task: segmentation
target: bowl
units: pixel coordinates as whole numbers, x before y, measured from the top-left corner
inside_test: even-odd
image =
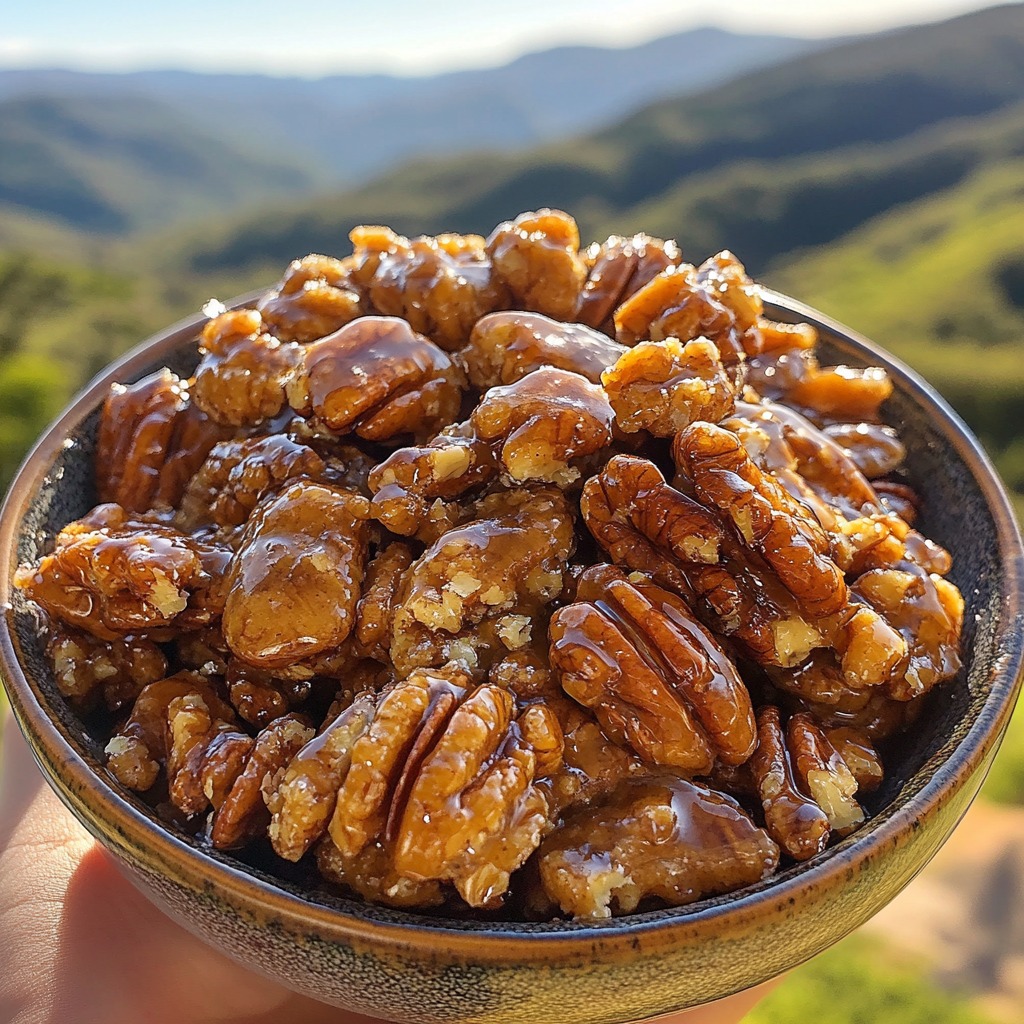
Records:
[[[819,329],[824,356],[850,365],[884,365],[896,386],[885,412],[907,444],[906,477],[924,498],[923,530],[954,554],[953,580],[965,595],[964,670],[942,689],[890,765],[887,781],[869,802],[870,822],[822,854],[757,885],[699,904],[594,923],[556,922],[535,924],[444,920],[307,891],[238,858],[197,847],[187,835],[165,825],[143,801],[117,784],[103,769],[102,738],[91,736],[62,700],[47,664],[37,617],[10,584],[17,562],[36,557],[64,523],[83,514],[95,502],[91,467],[100,405],[111,382],[132,382],[164,364],[187,376],[196,363],[195,341],[204,317],[187,320],[145,342],[94,380],[38,442],[12,485],[0,518],[0,599],[6,612],[0,631],[0,667],[16,718],[52,788],[141,890],[183,926],[244,964],[312,997],[363,1013],[409,1022],[610,1024],[641,1019],[717,999],[771,978],[816,954],[855,929],[892,899],[936,853],[965,812],[985,777],[1008,723],[1021,682],[1024,659],[1024,550],[1007,497],[980,445],[946,403],[906,367],[847,328],[784,296],[767,293],[766,315],[788,322],[808,321]]]

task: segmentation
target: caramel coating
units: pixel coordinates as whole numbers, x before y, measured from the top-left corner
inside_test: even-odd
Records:
[[[220,314],[209,321],[203,329],[200,347],[202,359],[196,370],[191,389],[192,398],[198,407],[216,423],[234,428],[259,424],[278,415],[286,406],[285,386],[295,370],[301,356],[301,348],[294,344],[284,344],[263,329],[262,318],[256,310],[237,310]]]
[[[514,307],[543,314],[558,320],[569,321],[573,319],[587,275],[587,266],[579,253],[580,241],[578,228],[573,218],[560,210],[542,209],[535,212],[524,213],[497,226],[487,240],[486,245],[495,273],[509,289]]]
[[[315,424],[336,434],[354,433],[373,442],[404,434],[427,436],[456,417],[461,401],[462,375],[444,352],[397,317],[369,316],[358,319],[307,348],[297,374],[288,389],[292,407]]]
[[[536,615],[563,591],[565,568],[574,545],[573,514],[561,492],[549,487],[536,490],[519,489],[490,495],[477,505],[474,518],[442,536],[407,570],[393,613],[391,660],[401,676],[418,667],[439,666],[458,659],[472,668],[485,668],[496,655],[530,642]]]
[[[309,343],[332,333],[368,311],[358,289],[351,280],[349,267],[345,262],[329,256],[312,254],[290,263],[281,281],[258,301],[257,309],[270,332],[282,342]]]
[[[717,757],[730,764],[743,763],[752,752],[755,740],[753,710],[748,692],[730,660],[681,599],[636,574],[628,579],[615,567],[597,565],[584,572],[577,585],[576,602],[556,611],[549,626],[551,665],[559,674],[564,691],[594,712],[607,734],[653,763],[677,767],[690,774],[707,774]]]
[[[722,364],[717,346],[704,338],[693,339],[684,344],[674,337],[658,342],[643,342],[626,351],[601,378],[620,428],[627,432],[646,430],[655,436],[671,437],[697,420],[717,422],[733,412],[735,405],[735,389]]]
[[[779,861],[779,849],[765,831],[757,826],[732,797],[681,778],[662,776],[649,779],[622,782],[606,799],[581,811],[544,841],[538,855],[541,881],[546,894],[567,914],[578,919],[600,919],[636,911],[643,900],[653,899],[669,907],[689,904],[714,894],[734,891],[771,875]]]
[[[203,558],[214,556],[189,537],[169,527],[131,518],[119,505],[105,505],[65,527],[56,537],[53,553],[42,558],[37,566],[19,566],[13,583],[54,618],[103,640],[114,640],[129,634],[139,634],[170,625],[185,615],[196,594],[212,582]]]
[[[258,668],[277,669],[336,648],[346,640],[353,628],[367,554],[367,502],[362,497],[312,482],[299,482],[276,496],[269,497],[254,509],[227,573],[228,595],[223,614],[224,637],[231,651],[244,662]]]
[[[586,282],[580,296],[575,315],[576,320],[610,335],[614,334],[613,312],[620,305],[662,271],[681,262],[681,255],[677,244],[671,240],[667,241],[642,234],[637,234],[629,238],[613,235],[600,244],[595,243],[586,250],[586,257],[590,266]]]
[[[473,328],[468,345],[461,352],[471,385],[480,389],[511,384],[545,365],[579,374],[594,384],[600,383],[602,372],[613,364],[627,350],[606,336],[581,324],[566,324],[537,313],[513,311],[492,313],[480,319]]]
[[[223,431],[189,400],[187,385],[165,368],[129,386],[115,384],[103,405],[97,439],[97,490],[101,501],[116,503],[129,511],[144,512],[155,506],[177,506],[190,479],[202,464],[211,448],[223,435]]]
[[[543,367],[511,385],[491,388],[473,412],[470,422],[478,437],[500,446],[500,461],[505,472],[514,482],[543,481],[564,486],[579,478],[580,472],[573,462],[603,449],[611,443],[614,413],[603,390],[578,374],[550,367]]]
[[[378,312],[405,319],[413,330],[425,335],[445,351],[455,351],[465,345],[476,322],[485,315],[508,306],[510,298],[496,266],[493,269],[481,236],[442,235],[436,238],[422,237],[409,241],[398,236],[381,255],[368,289],[369,300]]]

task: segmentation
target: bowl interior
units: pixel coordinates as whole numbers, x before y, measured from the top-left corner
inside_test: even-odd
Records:
[[[887,781],[867,802],[871,820],[865,828],[817,857],[746,890],[690,906],[586,925],[563,922],[544,924],[443,919],[380,908],[313,889],[304,867],[287,867],[258,850],[238,857],[214,852],[165,822],[135,794],[122,790],[102,768],[104,738],[91,734],[60,696],[46,658],[38,618],[5,578],[0,581],[0,596],[11,603],[8,620],[16,637],[22,669],[35,695],[76,753],[97,771],[98,782],[161,830],[168,830],[200,855],[249,872],[256,885],[282,889],[303,900],[378,921],[432,928],[537,932],[613,929],[703,913],[821,867],[911,803],[942,765],[965,754],[957,749],[982,718],[1000,712],[1015,696],[1014,679],[1020,659],[1020,636],[1014,651],[997,650],[999,637],[1006,638],[1007,616],[1020,606],[1006,598],[1020,586],[1019,545],[1007,505],[987,464],[965,430],[939,399],[899,367],[886,360],[897,390],[884,409],[885,419],[897,428],[908,450],[903,477],[923,496],[922,532],[950,550],[955,563],[949,578],[962,590],[967,603],[963,647],[966,665],[955,681],[935,692],[915,729],[886,750]],[[93,460],[99,404],[110,380],[131,381],[166,364],[185,377],[195,368],[197,323],[132,357],[123,375],[109,373],[94,385],[75,422],[63,425],[64,439],[49,465],[33,470],[42,483],[23,499],[24,512],[17,538],[17,561],[30,561],[46,550],[59,528],[94,505]],[[879,353],[824,318],[779,296],[767,304],[767,315],[786,321],[814,322],[822,335],[822,361],[878,366]]]

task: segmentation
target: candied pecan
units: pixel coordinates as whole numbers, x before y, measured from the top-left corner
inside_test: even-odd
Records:
[[[493,658],[507,649],[503,625],[514,627],[517,638],[523,633],[524,623],[502,623],[510,616],[534,617],[562,592],[565,566],[574,546],[573,513],[560,491],[551,488],[521,489],[486,496],[476,507],[474,518],[440,537],[407,571],[393,611],[391,659],[400,676],[416,668],[460,660],[484,670]]]
[[[614,234],[602,243],[593,243],[585,253],[590,267],[575,313],[576,320],[610,335],[614,334],[613,312],[622,303],[662,271],[681,262],[681,255],[677,244],[672,240],[667,241],[641,234],[628,238]]]
[[[844,366],[821,367],[811,364],[803,377],[787,390],[785,397],[788,403],[807,410],[818,420],[870,421],[879,419],[879,406],[892,394],[892,384],[886,371],[881,367],[855,368]]]
[[[579,477],[580,471],[572,462],[602,450],[612,442],[613,411],[603,390],[578,374],[550,367],[542,367],[513,384],[491,388],[473,412],[470,422],[477,435],[484,440],[500,445],[500,459],[505,472],[515,482],[536,480],[566,485]]]
[[[543,842],[538,854],[540,877],[545,891],[565,912],[578,919],[599,919],[634,912],[643,901],[652,898],[667,906],[682,906],[715,894],[730,892],[769,877],[779,864],[779,849],[766,832],[757,826],[733,798],[684,779],[668,776],[624,781],[602,801],[578,812]]]
[[[134,701],[143,687],[167,676],[167,660],[160,648],[150,640],[132,635],[108,641],[98,639],[92,635],[55,622],[50,626],[47,650],[53,665],[55,681],[60,692],[77,706],[87,710],[101,694],[108,710],[115,711]]]
[[[261,728],[305,702],[311,691],[311,685],[307,678],[291,679],[277,677],[266,671],[254,668],[235,659],[229,659],[225,671],[225,678],[230,702],[241,719],[251,725]]]
[[[852,593],[869,604],[903,636],[910,652],[906,672],[891,680],[887,688],[889,695],[898,700],[910,700],[923,694],[934,686],[955,676],[961,666],[959,651],[964,611],[964,601],[958,589],[936,573],[930,573],[911,563],[903,563],[901,569],[874,569],[860,576],[851,587]]]
[[[893,428],[878,423],[840,423],[824,427],[822,432],[842,447],[863,474],[870,479],[888,475],[900,466],[905,456],[905,448]]]
[[[192,694],[173,699],[168,708],[168,723],[171,745],[168,761],[171,801],[190,818],[213,808],[210,837],[215,849],[238,849],[267,829],[270,819],[262,795],[263,782],[285,767],[313,735],[313,730],[301,716],[287,715],[270,722],[254,739],[238,729],[231,721],[217,720],[201,696]]]
[[[532,705],[516,716],[515,702],[508,691],[485,683],[466,697],[450,715],[438,739],[424,756],[411,755],[415,770],[395,834],[395,864],[399,873],[415,880],[450,880],[467,904],[476,907],[499,906],[508,887],[510,875],[527,859],[553,824],[547,792],[537,781],[556,770],[560,761],[561,735],[557,719],[542,705]]]
[[[279,414],[286,406],[285,385],[292,375],[301,357],[302,348],[295,344],[283,344],[270,334],[263,332],[262,316],[255,310],[236,310],[215,316],[203,328],[200,349],[202,356],[191,387],[191,395],[197,406],[216,423],[237,427],[258,424]]]
[[[43,556],[36,565],[23,565],[15,572],[14,584],[53,617],[105,641],[170,625],[185,614],[191,600],[212,582],[204,562],[204,556],[211,554],[199,543],[169,527],[132,518],[118,505],[97,506],[89,515],[68,525],[56,536],[53,553]]]
[[[360,647],[368,656],[384,662],[389,660],[389,648],[394,600],[400,589],[402,578],[414,560],[414,553],[408,544],[396,541],[379,551],[368,566],[362,593],[356,608],[355,635]]]
[[[311,254],[289,264],[281,281],[258,301],[257,308],[264,322],[280,341],[309,343],[334,332],[347,323],[367,312],[359,292],[350,279],[350,267],[337,258],[316,254]]]
[[[223,633],[230,649],[241,660],[257,668],[278,669],[339,647],[352,630],[366,561],[368,537],[368,503],[363,497],[308,481],[299,482],[279,494],[265,499],[253,511],[227,572],[228,594],[223,613]]]
[[[759,317],[753,330],[746,331],[743,336],[744,347],[748,358],[755,359],[760,356],[773,355],[794,351],[814,349],[818,342],[818,332],[812,325],[801,323],[794,324],[771,321],[763,317]]]
[[[615,413],[617,425],[625,432],[646,430],[658,437],[670,437],[697,420],[719,421],[733,412],[735,405],[735,389],[722,364],[717,347],[705,338],[697,338],[684,343],[672,337],[656,342],[643,342],[626,351],[615,364],[603,374],[601,380]]]
[[[857,782],[858,792],[867,793],[877,789],[884,780],[884,769],[881,758],[870,738],[859,729],[848,727],[825,728],[824,733],[828,740],[850,770]]]
[[[636,574],[629,579],[613,566],[597,565],[584,572],[577,586],[576,601],[554,613],[549,628],[551,665],[559,674],[564,691],[593,711],[607,733],[617,741],[631,747],[647,761],[674,766],[696,775],[708,772],[717,757],[730,764],[742,763],[751,753],[755,740],[753,711],[747,691],[734,666],[711,635],[699,624],[683,600]]]
[[[490,313],[475,324],[467,347],[460,352],[472,386],[482,389],[513,383],[542,366],[551,366],[579,374],[595,384],[600,383],[602,372],[619,358],[626,349],[606,336],[583,325],[562,323],[541,314],[518,311]]]
[[[464,347],[475,323],[486,314],[509,306],[508,291],[492,266],[481,236],[444,235],[436,238],[422,237],[409,241],[396,237],[395,244],[382,253],[368,290],[370,301],[379,313],[401,317],[416,331],[428,337],[447,352]]]
[[[752,324],[750,317],[758,304],[756,288],[730,254],[724,253],[707,261],[699,270],[688,263],[667,268],[622,304],[614,314],[616,339],[629,347],[643,340],[660,341],[672,336],[683,342],[704,336],[718,347],[721,360],[727,367],[733,368],[733,379],[738,379],[745,357],[742,335]]]
[[[360,318],[306,348],[300,368],[289,386],[289,400],[298,413],[311,419],[314,425],[339,434],[351,432],[369,440],[378,441],[404,434],[426,437],[455,418],[461,403],[462,374],[443,351],[425,337],[413,331],[408,323],[395,317],[369,316]]]
[[[98,429],[95,463],[98,493],[101,501],[117,503],[129,511],[144,512],[156,505],[173,506],[177,504],[190,477],[194,474],[223,432],[189,401],[187,385],[166,368],[131,385],[113,385],[104,403]]]
[[[220,442],[216,445],[191,481],[181,500],[180,506],[175,516],[175,523],[183,529],[193,530],[205,522],[230,527],[242,525],[259,501],[268,493],[296,478],[305,477],[317,480],[324,475],[324,462],[312,449],[295,442],[283,434]]]
[[[511,294],[513,305],[524,310],[540,313],[564,321],[572,321],[587,275],[587,267],[579,252],[579,233],[575,220],[563,211],[546,209],[520,214],[515,220],[500,223],[488,238],[486,244],[496,276],[506,284]]]
[[[310,740],[296,753],[287,766],[268,776],[263,784],[265,802],[272,815],[269,836],[276,854],[285,860],[298,861],[326,832],[334,810],[338,789],[350,767],[352,746],[365,731],[373,718],[375,699],[372,694],[361,694],[314,738]]]
[[[221,699],[210,680],[194,672],[182,672],[165,679],[149,684],[141,690],[126,721],[119,727],[105,748],[108,770],[127,788],[142,792],[150,789],[155,783],[168,755],[167,716],[172,700],[194,694],[200,696],[212,713],[222,720],[231,720],[234,716],[233,709]]]
[[[767,831],[789,856],[797,860],[806,860],[824,849],[833,830],[844,835],[858,826],[865,817],[855,798],[858,788],[856,777],[819,727],[807,714],[792,715],[784,732],[778,708],[768,705],[758,712],[758,742],[750,766],[764,810]]]
[[[666,482],[659,469],[649,460],[634,456],[616,455],[606,465],[603,470],[584,484],[581,500],[582,515],[591,533],[613,561],[628,568],[647,572],[669,588],[684,592],[690,589],[684,576],[666,556],[672,556],[684,563],[713,563],[718,562],[724,529],[707,510]]]
[[[371,902],[397,908],[423,909],[438,906],[446,901],[442,884],[435,880],[413,880],[399,874],[394,865],[393,851],[390,845],[377,841],[369,843],[353,856],[343,855],[328,837],[316,846],[315,853],[318,870],[326,881],[342,887]]]
[[[899,516],[910,526],[914,525],[919,514],[921,503],[920,495],[910,486],[897,481],[885,480],[874,480],[871,485],[876,492],[883,509]]]
[[[753,463],[735,433],[709,424],[695,423],[677,436],[673,449],[677,463],[692,481],[698,497],[728,518],[745,544],[762,556],[809,615],[819,617],[841,610],[847,600],[847,589],[842,573],[829,556],[829,540],[818,521],[777,482]]]
[[[425,445],[398,449],[371,471],[368,483],[373,494],[372,515],[393,533],[408,536],[419,535],[424,528],[433,533],[429,540],[434,540],[453,525],[456,518],[447,502],[490,480],[500,472],[497,457],[490,443],[478,437],[468,423],[448,427]]]

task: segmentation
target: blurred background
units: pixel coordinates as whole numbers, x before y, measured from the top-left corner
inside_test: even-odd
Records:
[[[313,251],[344,255],[348,231],[358,223],[386,223],[407,234],[448,230],[487,232],[508,215],[547,204],[574,214],[586,240],[641,230],[676,239],[693,262],[727,246],[764,282],[807,301],[875,339],[920,370],[967,419],[987,447],[1024,516],[1024,6],[933,0],[858,3],[566,0],[509,5],[389,0],[385,14],[343,3],[302,16],[265,1],[133,6],[112,0],[53,0],[6,9],[0,36],[0,494],[34,438],[74,391],[115,355],[216,295],[223,298],[271,283],[291,258]],[[922,877],[868,927],[791,976],[749,1019],[750,1024],[1015,1024],[1024,1018],[1024,725],[1020,715],[970,820]]]

